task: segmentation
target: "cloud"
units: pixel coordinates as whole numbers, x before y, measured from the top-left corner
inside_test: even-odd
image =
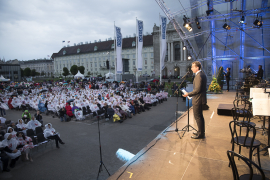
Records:
[[[26,60],[42,58],[46,57],[51,54],[60,50],[63,46],[62,41],[71,41],[71,45],[81,42],[99,40],[97,39],[105,40],[106,38],[113,37],[114,33],[113,29],[114,21],[117,26],[121,27],[123,36],[132,35],[136,32],[136,17],[144,21],[145,28],[145,32],[152,32],[154,23],[159,23],[158,14],[162,12],[160,8],[155,1],[133,0],[101,0],[97,1],[81,0],[60,0],[56,1],[50,0],[26,0],[22,1],[18,0],[10,0],[8,1],[0,1],[0,58]]]

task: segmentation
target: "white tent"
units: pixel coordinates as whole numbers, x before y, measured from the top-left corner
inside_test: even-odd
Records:
[[[111,79],[115,78],[114,77],[114,74],[109,72],[110,73],[105,74],[105,77]]]
[[[0,79],[0,81],[10,81],[10,79],[5,79],[1,74]]]
[[[79,69],[78,72],[74,77],[76,78],[80,78],[78,77],[84,78],[84,75],[80,73]]]

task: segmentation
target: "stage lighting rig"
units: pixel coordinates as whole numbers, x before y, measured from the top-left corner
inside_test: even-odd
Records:
[[[246,25],[248,23],[245,23],[245,16],[242,16],[239,22],[241,24],[245,24]]]
[[[197,28],[200,29],[201,29],[200,23],[198,19],[198,18],[197,16],[195,20],[196,22]]]
[[[192,58],[189,54],[188,59],[188,60],[192,60],[190,59]]]
[[[257,17],[255,21],[252,23],[256,26],[254,27],[260,28],[263,24],[263,22],[259,20],[258,15],[257,16]]]
[[[224,29],[229,30],[232,28],[226,23],[226,18],[225,20],[225,24],[223,26]]]
[[[183,27],[184,26],[188,31],[192,31],[192,27],[190,22],[189,19],[190,18],[188,18],[184,15],[183,21],[184,21]]]
[[[183,50],[186,50],[186,46],[183,46]]]

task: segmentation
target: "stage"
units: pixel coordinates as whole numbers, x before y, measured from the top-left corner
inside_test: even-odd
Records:
[[[181,140],[176,132],[167,132],[162,131],[159,135],[144,148],[130,161],[126,163],[108,179],[113,180],[119,179],[120,180],[132,179],[145,180],[164,180],[166,179],[175,180],[184,179],[182,180],[198,179],[202,180],[211,179],[229,180],[233,179],[232,171],[230,167],[228,167],[229,161],[226,152],[232,148],[231,142],[231,134],[229,128],[229,122],[233,120],[231,116],[223,116],[217,115],[217,108],[219,104],[232,104],[235,96],[235,92],[225,92],[222,94],[209,94],[207,101],[210,109],[203,112],[205,120],[206,134],[206,139],[197,139],[197,140],[190,138],[193,134],[194,131],[186,132],[183,138]],[[263,171],[264,170],[266,177],[270,177],[270,160],[269,156],[263,156],[263,151],[260,157]],[[248,166],[241,161],[236,160],[236,163],[243,165],[238,166],[239,174],[249,174]],[[187,123],[187,111],[178,120],[178,126],[181,130]],[[257,131],[256,139],[260,140],[262,144],[267,144],[267,135],[262,135],[261,131]],[[197,128],[193,118],[193,111],[191,107],[190,112],[190,123],[193,127]],[[241,154],[248,157],[248,149],[242,148]],[[256,127],[261,127],[262,122],[258,122],[258,118],[251,121],[256,123]],[[175,130],[175,124],[173,123],[167,130]],[[257,156],[253,156],[253,160],[258,164]],[[238,147],[236,147],[234,151],[238,152]],[[179,132],[180,136],[184,133]]]

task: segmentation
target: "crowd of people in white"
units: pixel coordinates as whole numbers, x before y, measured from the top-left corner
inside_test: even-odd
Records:
[[[61,121],[67,121],[74,117],[78,120],[82,120],[89,115],[99,118],[101,116],[105,116],[106,120],[113,119],[113,122],[118,122],[122,123],[125,119],[129,118],[146,110],[150,110],[151,106],[155,106],[168,98],[168,93],[163,91],[154,93],[146,92],[133,92],[132,89],[124,88],[121,86],[115,89],[105,87],[101,84],[97,84],[98,88],[94,89],[89,86],[82,88],[75,87],[70,85],[65,86],[43,87],[27,89],[24,89],[20,95],[16,94],[16,90],[7,91],[2,93],[0,97],[1,102],[0,107],[2,116],[5,116],[5,110],[10,109],[21,109],[25,110],[21,117],[17,123],[11,122],[7,123],[5,117],[0,117],[1,122],[0,129],[3,139],[0,143],[0,149],[2,152],[0,155],[0,159],[3,163],[3,171],[9,171],[8,166],[9,159],[11,159],[10,166],[12,169],[21,155],[23,154],[26,160],[32,161],[31,151],[38,142],[38,137],[42,136],[46,139],[54,139],[56,143],[56,147],[59,148],[58,142],[65,144],[60,138],[60,134],[56,132],[51,123],[45,125],[45,129],[43,131],[43,121],[40,112],[49,113],[60,117]],[[33,117],[27,110],[37,110],[38,112]],[[5,125],[10,126],[6,130],[4,129]]]

